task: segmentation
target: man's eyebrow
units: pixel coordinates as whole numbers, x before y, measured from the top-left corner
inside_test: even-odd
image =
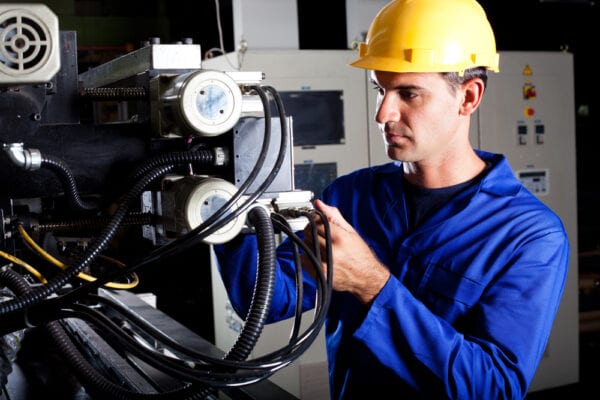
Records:
[[[420,86],[412,84],[409,84],[405,85],[399,85],[392,88],[394,90],[423,90],[424,88]],[[370,79],[371,83],[377,87],[381,87],[378,83],[378,82],[372,79]]]

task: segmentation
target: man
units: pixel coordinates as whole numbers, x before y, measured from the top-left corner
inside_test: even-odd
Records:
[[[403,399],[524,399],[546,345],[566,281],[569,255],[568,239],[560,219],[515,178],[505,156],[472,149],[469,140],[470,117],[480,105],[486,85],[487,70],[498,71],[498,59],[493,32],[482,8],[475,0],[395,0],[386,5],[375,18],[353,66],[370,70],[373,84],[378,93],[376,120],[381,129],[391,163],[364,169],[336,178],[313,205],[327,218],[331,231],[333,278],[333,294],[325,327],[332,399],[346,399],[383,391]],[[234,307],[244,316],[255,271],[255,262],[240,268],[240,261],[257,249],[251,236],[217,249],[223,278]],[[286,241],[278,248],[278,272],[271,316],[272,321],[291,316],[294,309],[294,267]],[[304,233],[306,244],[319,243],[323,255],[326,247],[324,223],[317,217],[317,238],[307,226]],[[306,275],[305,304],[315,296],[314,285]],[[312,267],[304,260],[306,273]]]

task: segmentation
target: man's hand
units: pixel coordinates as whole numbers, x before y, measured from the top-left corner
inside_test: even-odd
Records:
[[[345,220],[336,207],[329,206],[320,200],[316,200],[314,204],[316,209],[322,212],[329,222],[330,228],[333,259],[333,277],[332,288],[337,291],[347,291],[353,294],[364,304],[370,304],[386,283],[390,276],[388,269],[380,262],[366,243],[349,223]],[[325,231],[323,222],[318,214],[316,214],[317,237],[313,239],[312,230],[310,224],[304,229],[305,241],[310,248],[316,240],[318,242],[322,260],[323,260],[321,267],[326,275],[327,271],[327,254],[325,244]],[[303,267],[312,272],[313,266],[306,257],[302,257]]]

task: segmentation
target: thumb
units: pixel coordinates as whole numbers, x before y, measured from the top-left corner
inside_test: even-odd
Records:
[[[339,211],[338,207],[330,206],[328,205],[321,200],[317,199],[314,203],[316,209],[322,212],[330,223],[336,225],[345,230],[350,231],[354,230],[352,226],[346,221]]]

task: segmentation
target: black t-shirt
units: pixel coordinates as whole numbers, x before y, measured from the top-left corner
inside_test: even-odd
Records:
[[[405,180],[406,195],[409,214],[409,223],[411,227],[417,226],[426,218],[431,214],[440,208],[454,196],[466,188],[479,181],[491,166],[488,162],[488,164],[482,173],[470,180],[456,185],[440,188],[425,188],[414,185]]]

